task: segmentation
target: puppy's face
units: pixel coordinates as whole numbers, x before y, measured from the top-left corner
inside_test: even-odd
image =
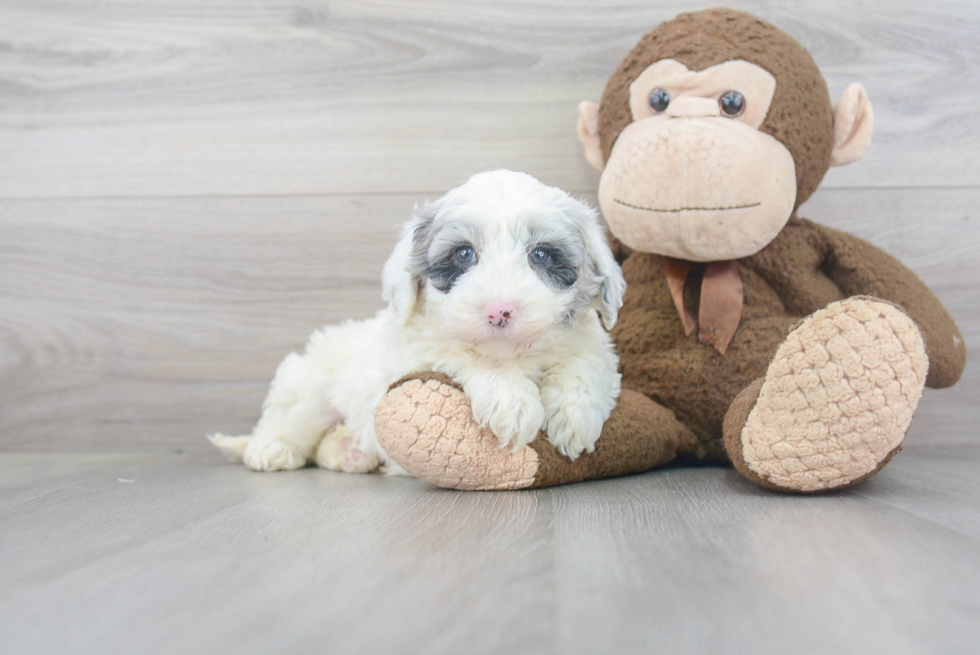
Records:
[[[596,307],[608,328],[614,324],[625,286],[593,210],[558,189],[544,185],[528,175],[506,171],[495,171],[477,175],[439,200],[417,210],[385,270],[385,294],[404,321],[420,310],[453,338],[473,343],[502,342],[518,345],[534,343],[543,333],[562,325],[570,325],[578,314]]]

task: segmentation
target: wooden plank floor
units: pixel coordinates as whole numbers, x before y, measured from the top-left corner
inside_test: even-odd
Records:
[[[454,492],[436,489],[414,479],[350,475],[313,469],[279,474],[254,474],[211,453],[104,454],[2,453],[0,461],[0,653],[311,653],[742,653],[975,654],[980,630],[980,446],[908,448],[877,478],[851,491],[812,497],[787,496],[760,490],[727,469],[680,469],[530,492]]]

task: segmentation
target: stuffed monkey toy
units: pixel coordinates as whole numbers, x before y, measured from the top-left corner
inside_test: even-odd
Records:
[[[578,130],[588,162],[601,171],[598,199],[629,288],[613,334],[620,357],[623,392],[594,449],[573,461],[556,452],[543,435],[519,452],[498,449],[497,437],[475,423],[460,387],[443,375],[423,372],[395,383],[375,413],[379,441],[390,456],[411,474],[440,486],[461,489],[512,489],[540,487],[643,471],[676,463],[727,463],[757,485],[790,492],[819,492],[853,485],[877,473],[900,448],[925,384],[936,389],[956,383],[965,367],[966,347],[949,313],[923,283],[900,262],[861,239],[796,216],[797,208],[814,192],[829,166],[859,160],[870,143],[874,116],[863,87],[853,83],[832,107],[825,81],[808,52],[788,34],[748,14],[723,8],[681,15],[645,35],[609,79],[600,103],[580,103]]]

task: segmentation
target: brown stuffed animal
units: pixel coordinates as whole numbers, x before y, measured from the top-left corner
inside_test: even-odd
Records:
[[[473,421],[464,393],[445,376],[426,372],[395,383],[375,414],[379,439],[388,454],[413,475],[447,488],[502,489],[539,487],[641,471],[672,463],[728,463],[757,484],[779,490],[809,492],[841,488],[862,481],[881,469],[900,448],[924,386],[947,387],[958,381],[965,364],[965,345],[956,326],[937,298],[902,263],[858,238],[797,217],[796,210],[817,187],[828,167],[860,159],[870,142],[874,118],[863,87],[851,85],[832,108],[825,82],[808,52],[786,33],[746,13],[720,9],[680,15],[644,36],[608,82],[600,105],[584,102],[579,107],[579,133],[589,162],[602,171],[598,198],[629,287],[614,336],[621,359],[624,391],[593,452],[572,461],[558,454],[543,437],[517,453],[499,450],[496,438]]]

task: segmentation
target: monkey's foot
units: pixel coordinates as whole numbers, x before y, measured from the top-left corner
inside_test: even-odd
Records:
[[[377,453],[366,453],[359,448],[354,437],[348,428],[341,424],[327,431],[315,450],[314,461],[319,467],[331,470],[353,473],[369,473],[378,469],[380,462]]]
[[[748,478],[766,487],[797,492],[814,492],[844,487],[865,480],[883,467],[900,448],[923,389],[929,364],[919,329],[899,307],[870,297],[854,297],[833,303],[804,320],[780,346],[765,376],[745,389],[733,403],[725,420],[725,447],[736,468]]]
[[[387,455],[413,476],[441,487],[468,490],[518,489],[532,486],[538,467],[538,454],[529,446],[515,452],[500,448],[498,439],[489,429],[480,427],[473,418],[469,401],[461,389],[446,376],[429,373],[397,382],[379,405],[376,414],[376,423],[379,442]]]

